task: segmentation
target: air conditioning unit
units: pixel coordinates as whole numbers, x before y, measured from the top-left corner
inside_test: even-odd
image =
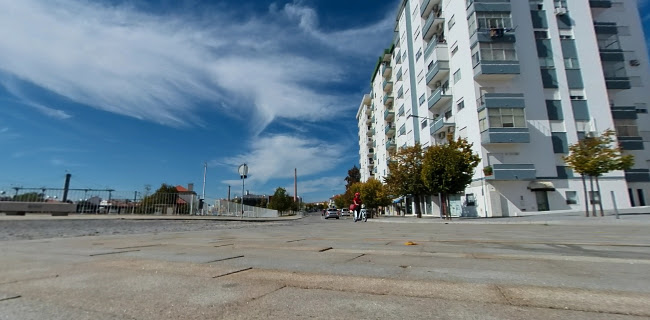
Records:
[[[635,59],[634,60],[630,60],[629,62],[630,66],[640,66],[640,61]]]
[[[453,133],[455,128],[453,127],[448,127],[447,132],[449,133]]]
[[[438,114],[434,114],[434,119],[439,117],[441,115]]]
[[[555,14],[558,15],[563,15],[567,14],[567,9],[563,7],[559,7],[555,8]]]
[[[444,139],[446,136],[446,132],[441,132],[439,133],[438,134],[438,138],[440,139]]]
[[[441,82],[442,81],[439,81],[435,83],[435,87],[438,88],[442,85]]]

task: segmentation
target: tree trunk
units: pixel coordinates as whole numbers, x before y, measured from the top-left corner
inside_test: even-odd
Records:
[[[597,216],[596,212],[596,208],[594,192],[593,180],[593,176],[590,175],[589,177],[590,181],[590,189],[592,197],[591,201],[592,209],[592,217],[596,217]]]
[[[599,183],[599,179],[598,176],[595,177],[597,189],[599,202],[600,216],[603,217],[604,217],[604,212],[602,202],[602,198],[601,191]]]
[[[444,220],[448,219],[448,213],[446,203],[447,203],[447,199],[446,194],[442,194],[441,192],[441,199],[440,203],[442,215],[442,217]]]
[[[452,217],[450,211],[450,200],[446,193],[445,195],[445,205],[446,209],[447,217],[448,220],[452,220]]]
[[[589,217],[589,201],[587,189],[586,182],[584,175],[585,174],[581,174],[581,177],[583,186],[585,203],[585,211],[586,217]]]
[[[422,218],[421,210],[420,205],[420,195],[414,195],[415,209],[416,214],[417,218]]]

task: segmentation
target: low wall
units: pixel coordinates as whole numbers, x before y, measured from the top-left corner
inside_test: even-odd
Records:
[[[8,215],[23,215],[27,213],[51,213],[54,215],[73,213],[76,211],[76,205],[69,203],[59,203],[37,202],[26,202],[4,201],[0,201],[0,212],[3,212]]]

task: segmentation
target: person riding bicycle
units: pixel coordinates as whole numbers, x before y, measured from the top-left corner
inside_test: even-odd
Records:
[[[362,202],[360,197],[360,193],[358,192],[356,192],[354,198],[353,197],[354,213],[354,222],[361,219],[361,217],[360,215]]]

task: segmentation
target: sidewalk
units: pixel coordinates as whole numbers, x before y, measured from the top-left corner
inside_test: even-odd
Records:
[[[604,210],[605,216],[601,217],[599,211],[597,217],[585,217],[585,211],[564,211],[536,212],[526,212],[524,216],[506,217],[492,217],[488,218],[474,217],[455,217],[451,220],[444,220],[436,215],[424,215],[419,220],[415,215],[403,216],[381,216],[378,218],[370,219],[367,221],[393,223],[430,223],[447,224],[451,223],[462,224],[540,224],[544,225],[551,224],[564,224],[583,225],[587,224],[591,225],[596,224],[650,224],[650,207],[638,207],[619,210],[619,219],[617,219],[614,210]]]
[[[224,221],[255,222],[266,222],[289,221],[296,220],[304,218],[304,214],[300,213],[299,215],[275,217],[261,217],[257,218],[251,217],[223,216],[201,216],[179,215],[138,215],[126,214],[122,215],[114,214],[71,214],[67,216],[55,216],[45,213],[35,213],[22,216],[0,214],[0,221],[9,220],[180,220],[188,220],[192,221],[199,220]]]

